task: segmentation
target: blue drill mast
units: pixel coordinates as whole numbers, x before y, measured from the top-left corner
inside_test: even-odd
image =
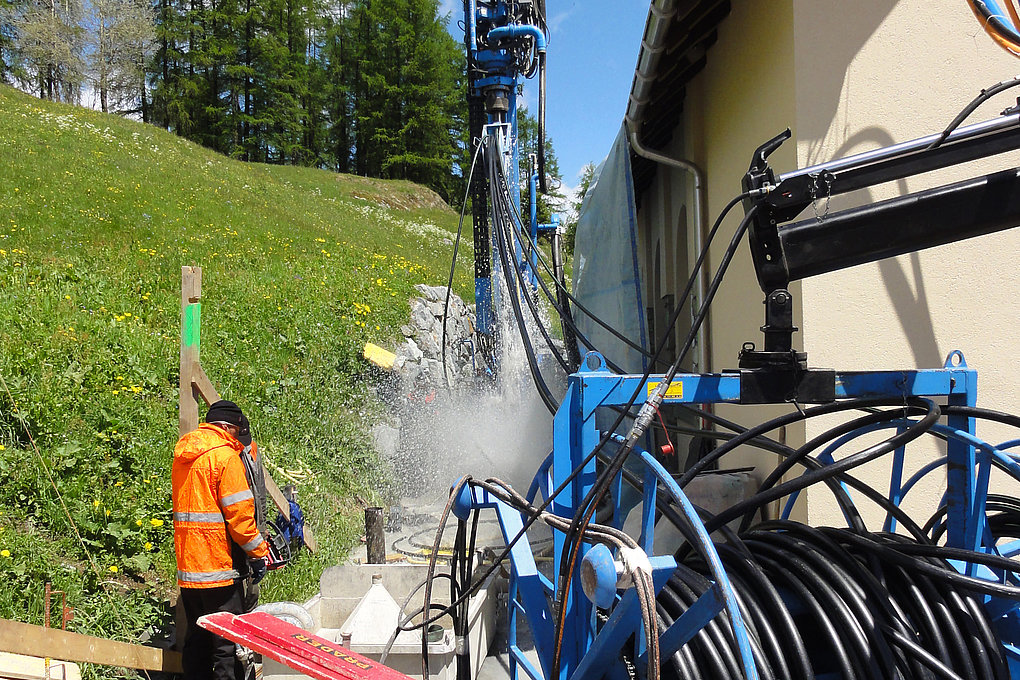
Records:
[[[538,194],[547,192],[547,179],[545,171],[545,81],[547,38],[544,0],[464,0],[465,44],[467,50],[469,122],[472,145],[486,146],[489,154],[498,157],[499,179],[489,171],[474,173],[470,191],[474,229],[476,325],[482,350],[490,364],[494,363],[498,332],[495,314],[499,304],[498,277],[505,276],[511,292],[518,288],[514,282],[518,272],[503,272],[491,231],[505,226],[495,223],[506,219],[511,222],[513,259],[512,266],[520,271],[533,291],[538,283],[536,251],[539,233],[549,233],[553,247],[554,277],[562,283],[563,269],[559,254],[559,232],[557,219],[551,224],[539,224],[537,212]],[[525,80],[538,78],[537,153],[528,163],[530,219],[527,225],[521,215],[521,162],[517,123],[518,99]],[[500,190],[509,194],[509,204],[499,211],[495,205]],[[565,327],[568,345],[572,344],[572,333]]]

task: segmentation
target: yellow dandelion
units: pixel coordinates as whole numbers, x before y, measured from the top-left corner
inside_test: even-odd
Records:
[[[111,573],[118,573],[119,569],[116,565],[110,565],[107,570]]]
[[[135,522],[136,526],[137,526],[141,527],[143,523],[141,519],[137,519]]]
[[[150,524],[154,527],[159,527],[163,526],[164,522],[162,519],[157,518],[153,518],[151,519],[150,520]]]
[[[123,485],[123,481],[118,481],[113,485],[116,487],[122,487]]]
[[[109,509],[105,509],[104,512],[105,516],[108,517],[111,515],[111,511]]]
[[[151,542],[146,542],[144,545],[144,549],[148,551],[153,549],[153,545]]]
[[[101,501],[97,499],[93,501],[93,506],[98,508],[101,505]]]
[[[2,445],[0,445],[0,451],[4,451],[5,449],[6,448]]]
[[[0,557],[9,558],[11,557],[11,554],[9,550],[5,549],[1,550],[0,551]]]

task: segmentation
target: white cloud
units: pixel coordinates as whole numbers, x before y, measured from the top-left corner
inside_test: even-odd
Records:
[[[570,9],[556,14],[549,18],[547,22],[551,34],[557,33],[563,24],[574,12],[575,8],[573,7]]]

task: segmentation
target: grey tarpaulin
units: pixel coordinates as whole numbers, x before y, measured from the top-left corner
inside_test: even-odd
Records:
[[[629,145],[625,126],[620,131],[608,156],[598,168],[580,209],[576,233],[573,267],[574,275],[574,296],[589,310],[607,324],[642,347],[648,347],[638,250],[634,194]],[[641,353],[629,347],[579,310],[574,309],[574,316],[577,326],[596,349],[627,372],[642,373],[645,367],[645,359]],[[582,356],[588,349],[581,343]]]

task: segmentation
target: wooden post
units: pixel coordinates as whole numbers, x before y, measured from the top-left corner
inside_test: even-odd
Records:
[[[179,417],[179,436],[197,429],[199,422],[199,403],[201,399],[207,406],[221,399],[218,392],[202,367],[200,361],[201,313],[201,267],[183,266],[182,271]],[[267,471],[265,477],[267,489],[276,507],[289,521],[290,515],[289,504]],[[317,544],[310,527],[306,524],[304,529],[306,545],[312,553],[317,552]]]
[[[181,436],[196,429],[199,423],[198,403],[193,385],[194,369],[198,363],[200,352],[201,312],[201,267],[184,266],[182,272],[181,323],[179,417],[179,435]]]

